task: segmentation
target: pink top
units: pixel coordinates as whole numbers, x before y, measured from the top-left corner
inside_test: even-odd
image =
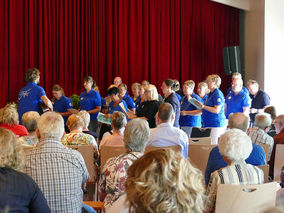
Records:
[[[6,129],[10,130],[11,131],[16,135],[20,137],[28,135],[28,132],[25,126],[21,125],[13,125],[1,124],[0,127]]]
[[[122,135],[118,135],[114,134],[116,135],[111,135],[104,137],[100,143],[100,149],[101,147],[102,146],[124,146],[123,136]]]

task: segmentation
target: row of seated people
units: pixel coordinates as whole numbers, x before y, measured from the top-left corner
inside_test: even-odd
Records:
[[[172,126],[174,119],[174,115],[172,105],[164,103],[166,104],[162,104],[159,110],[157,118],[157,123],[159,124],[158,128],[154,129],[151,130],[150,139],[146,141],[147,137],[146,138],[147,133],[144,132],[140,137],[141,139],[142,138],[144,134],[144,140],[145,138],[146,142],[149,141],[148,145],[152,143],[150,142],[157,143],[154,145],[159,146],[159,140],[161,142],[160,146],[165,146],[174,145],[166,142],[175,141],[177,142],[174,144],[180,144],[182,150],[186,150],[186,152],[187,152],[188,148],[187,147],[184,149],[183,144],[179,143],[184,139],[186,140],[185,146],[187,146],[188,139],[185,133],[180,130],[180,129],[172,127]],[[137,131],[137,129],[131,134],[130,134],[132,137],[137,136],[137,137],[140,135],[138,133],[144,131]],[[70,124],[73,119],[81,120],[77,118],[80,117],[78,116],[74,115],[70,117]],[[52,119],[48,119],[49,123],[45,122],[47,126],[51,125],[53,125],[53,121]],[[181,152],[186,159],[188,153],[183,152]],[[248,118],[247,120],[247,126],[245,130],[244,128],[244,132],[247,129],[248,125]],[[136,137],[136,141],[139,141],[139,138],[137,138]],[[41,138],[38,134],[37,135],[38,138]],[[63,139],[68,135],[68,134],[63,137]],[[231,128],[237,128],[232,126],[231,126]],[[137,121],[136,121],[132,123],[139,122]],[[145,121],[146,125],[147,126],[148,125]],[[77,133],[76,131],[72,133]],[[239,125],[243,125],[241,124],[236,124]],[[141,150],[144,150],[145,146],[144,148]],[[230,125],[230,120],[229,123]],[[169,133],[168,135],[166,134]],[[72,138],[74,137],[69,137]],[[74,140],[69,140],[72,141]]]

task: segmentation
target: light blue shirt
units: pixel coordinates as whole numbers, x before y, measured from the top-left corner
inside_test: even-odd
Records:
[[[157,127],[150,130],[150,139],[147,145],[148,146],[160,147],[175,146],[179,145],[181,148],[181,152],[185,159],[186,158],[188,157],[188,137],[185,132],[178,128],[174,127],[173,126],[173,125],[168,122],[167,123],[163,123],[158,125]]]

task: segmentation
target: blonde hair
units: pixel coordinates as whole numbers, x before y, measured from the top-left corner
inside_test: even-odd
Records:
[[[144,87],[144,90],[148,90],[150,93],[150,97],[151,101],[154,100],[158,101],[158,94],[157,90],[155,86],[151,84],[147,85]]]
[[[220,76],[216,74],[212,74],[212,75],[207,76],[207,79],[209,79],[216,84],[216,87],[219,88],[221,84],[221,80]]]
[[[6,167],[14,169],[20,171],[23,169],[24,163],[24,156],[21,144],[19,143],[18,142],[14,134],[10,131],[6,129],[0,128],[0,167]]]
[[[148,212],[162,213],[185,212],[194,212],[199,213],[203,212],[204,206],[204,192],[203,177],[201,171],[191,165],[190,161],[188,159],[184,159],[179,152],[175,152],[169,149],[161,149],[149,152],[135,161],[130,167],[127,172],[128,177],[125,184],[125,188],[127,199],[129,202],[129,212],[141,213]]]
[[[76,114],[81,117],[83,119],[84,123],[84,127],[87,128],[88,128],[88,126],[90,122],[90,114],[85,110],[82,110]]]
[[[84,121],[81,116],[74,114],[73,114],[70,116],[69,117],[66,124],[67,124],[68,127],[70,131],[71,131],[78,128],[82,127],[82,129],[85,125]]]
[[[22,117],[22,122],[25,127],[26,127],[29,132],[32,132],[36,130],[37,126],[37,121],[40,116],[38,112],[34,111],[31,111],[24,113]]]
[[[7,104],[1,111],[1,122],[8,125],[15,125],[19,124],[19,117],[15,104]]]
[[[132,90],[135,88],[139,89],[140,84],[136,82],[137,83],[133,83],[131,87]]]
[[[198,87],[204,87],[207,91],[208,87],[208,86],[206,82],[203,81],[198,83]]]
[[[194,89],[195,85],[195,82],[192,80],[189,80],[185,81],[183,85],[186,86],[187,86],[192,89]]]

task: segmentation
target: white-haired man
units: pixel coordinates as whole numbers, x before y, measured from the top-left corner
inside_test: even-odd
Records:
[[[219,137],[219,149],[221,154],[224,159],[229,165],[218,170],[211,174],[210,181],[206,193],[208,197],[205,202],[205,212],[213,212],[214,210],[217,192],[217,188],[219,184],[233,184],[238,185],[255,184],[259,184],[263,183],[264,179],[263,171],[255,166],[246,163],[245,161],[248,157],[252,151],[252,143],[250,137],[244,132],[238,129],[232,129],[228,131]]]
[[[225,111],[226,119],[228,119],[228,118],[231,113],[242,112],[248,115],[249,115],[249,111],[251,103],[251,100],[248,93],[244,92],[243,87],[243,80],[240,78],[235,78],[233,79],[232,80],[232,85],[231,89],[232,89],[226,97],[225,102]]]
[[[210,152],[207,164],[205,175],[205,181],[206,185],[208,185],[211,174],[215,171],[228,165],[226,161],[223,158],[219,150],[219,146],[215,146]],[[228,125],[230,129],[239,129],[243,131],[243,132],[247,132],[247,130],[249,126],[249,117],[243,113],[234,113],[229,116],[229,118]],[[266,163],[266,158],[264,150],[260,145],[253,143],[252,146],[253,148],[251,153],[247,159],[246,158],[246,163],[248,163],[254,165],[265,165]]]
[[[150,135],[150,139],[147,145],[148,146],[160,147],[175,146],[180,146],[182,155],[186,158],[188,157],[188,137],[186,133],[180,129],[173,126],[174,120],[175,120],[175,116],[173,108],[171,104],[167,103],[164,103],[160,105],[158,112],[156,116],[156,121],[157,127],[152,129],[151,130]]]
[[[61,115],[54,112],[46,112],[38,120],[38,124],[36,132],[39,139],[38,145],[30,152],[26,155],[25,172],[32,177],[39,186],[45,197],[52,212],[68,212],[77,213],[82,211],[83,201],[83,192],[82,187],[88,180],[90,178],[82,155],[77,151],[67,148],[61,143],[61,139],[64,133],[64,121]]]
[[[274,143],[274,142],[273,138],[266,133],[265,130],[271,126],[272,120],[270,115],[266,113],[261,113],[263,114],[257,114],[255,118],[255,126],[252,128],[248,130],[248,134],[251,138],[252,142],[258,144],[267,144],[269,145],[268,160],[270,160],[270,158],[272,151]]]

